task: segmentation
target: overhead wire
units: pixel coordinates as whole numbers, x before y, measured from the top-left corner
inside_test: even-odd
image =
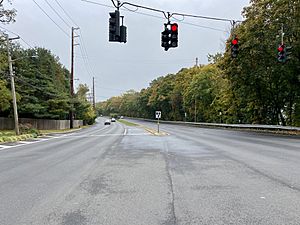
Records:
[[[55,20],[51,18],[47,12],[34,0],[32,0],[44,14],[58,27],[66,36],[70,38],[70,36],[59,24],[55,22]]]
[[[31,45],[18,34],[2,26],[0,26],[0,28],[4,30],[17,36],[20,37],[20,38],[28,47],[33,48],[32,45]]]
[[[182,21],[174,17],[173,18],[173,19],[183,24],[185,24],[189,25],[206,29],[208,29],[216,31],[225,32],[225,30],[220,29],[212,27],[205,26],[193,23]],[[159,19],[165,19],[165,17],[163,16],[159,16],[142,12],[140,12],[137,10],[133,10],[123,6],[126,12],[127,11],[138,14],[145,16],[146,16]],[[98,5],[109,8],[115,8],[112,6],[96,2],[89,0],[81,0],[81,1],[93,4]]]
[[[82,54],[87,57],[84,60],[84,65],[87,72],[89,76],[92,76],[93,72],[94,73],[90,63],[89,60],[88,54],[85,46],[83,36],[81,30],[79,30],[80,34],[81,35],[78,35],[80,39],[81,45],[79,45],[81,54]],[[75,21],[71,16],[64,8],[59,2],[60,1],[55,0],[55,1],[60,8],[71,22],[78,27],[79,27]],[[48,5],[55,13],[64,23],[66,25],[70,28],[71,28],[71,26],[57,11],[48,1],[49,0],[44,0]]]
[[[116,8],[119,7],[115,4],[114,0],[111,0],[113,4]]]
[[[93,4],[96,4],[102,6],[110,8],[116,8],[116,7],[109,5],[101,3],[95,2],[88,0],[80,0],[86,2]]]
[[[89,58],[85,43],[82,31],[79,28],[79,32],[80,34],[78,35],[80,40],[81,45],[79,45],[80,47],[81,54],[85,57],[84,61],[84,65],[86,69],[88,74],[91,76],[95,73],[93,69],[89,60]],[[78,25],[72,17],[64,8],[57,0],[55,0],[55,1],[62,10],[67,17],[78,27],[79,27]],[[48,0],[44,0],[46,1]]]
[[[70,21],[78,27],[79,27],[77,24],[69,14],[59,2],[60,1],[56,0],[55,1],[57,4],[62,10],[65,14],[70,20]]]
[[[168,19],[172,17],[174,15],[178,15],[186,17],[198,18],[202,19],[211,20],[227,22],[231,22],[235,20],[232,20],[225,18],[211,17],[207,16],[197,15],[182,13],[171,13],[164,10],[156,9],[151,7],[145,6],[140,5],[131,3],[129,2],[124,2],[119,6],[121,7],[125,5],[128,5],[147,10],[156,12],[160,12],[164,14],[166,16],[167,13],[168,15]]]
[[[44,0],[47,4],[53,11],[63,22],[67,27],[71,28],[71,27],[66,21],[56,10],[48,1],[49,0]]]
[[[80,30],[79,29],[80,34],[79,37],[82,44],[82,46],[84,53],[86,57],[87,65],[90,69],[93,75],[95,75],[95,68],[91,66],[91,63],[90,62],[88,53],[85,43],[82,31]]]

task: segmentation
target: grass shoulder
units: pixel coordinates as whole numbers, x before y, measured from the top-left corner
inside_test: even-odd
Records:
[[[123,119],[119,119],[118,121],[128,126],[140,126],[138,124],[127,121]]]

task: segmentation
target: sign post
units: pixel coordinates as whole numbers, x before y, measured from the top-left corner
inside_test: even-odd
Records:
[[[157,120],[157,124],[158,128],[157,129],[159,134],[159,120],[161,117],[161,111],[156,111],[155,114],[155,116]]]

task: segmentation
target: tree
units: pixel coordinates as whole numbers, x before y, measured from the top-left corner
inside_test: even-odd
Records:
[[[12,99],[11,94],[7,87],[6,86],[6,82],[4,80],[0,80],[0,113],[7,111],[10,107]]]
[[[5,9],[4,7],[4,3],[3,5],[4,0],[0,0],[0,22],[3,23],[8,23],[13,22],[15,21],[16,11],[15,9]],[[7,0],[7,3],[11,4],[12,1],[11,0]]]
[[[252,0],[250,6],[245,8],[243,14],[247,19],[232,32],[239,37],[240,43],[240,49],[238,57],[234,60],[230,57],[229,50],[225,53],[221,67],[231,84],[234,102],[237,105],[234,116],[246,122],[251,123],[292,125],[297,123],[296,114],[295,110],[299,102],[299,57],[299,1],[294,1],[284,0],[280,1],[270,0]],[[280,41],[280,30],[283,23],[286,31],[285,41],[286,45],[291,46],[298,51],[293,52],[290,60],[284,64],[277,62],[276,50]],[[229,49],[231,37],[228,41],[227,49]]]
[[[83,120],[85,124],[93,124],[95,120],[96,116],[96,114],[91,103],[87,101],[86,97],[89,90],[88,86],[85,84],[79,84],[79,86],[75,95],[75,97],[73,100],[75,112],[75,118],[78,119]]]

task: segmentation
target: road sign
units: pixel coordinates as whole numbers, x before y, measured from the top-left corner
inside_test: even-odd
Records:
[[[156,111],[155,114],[156,119],[160,119],[161,117],[161,111]]]

